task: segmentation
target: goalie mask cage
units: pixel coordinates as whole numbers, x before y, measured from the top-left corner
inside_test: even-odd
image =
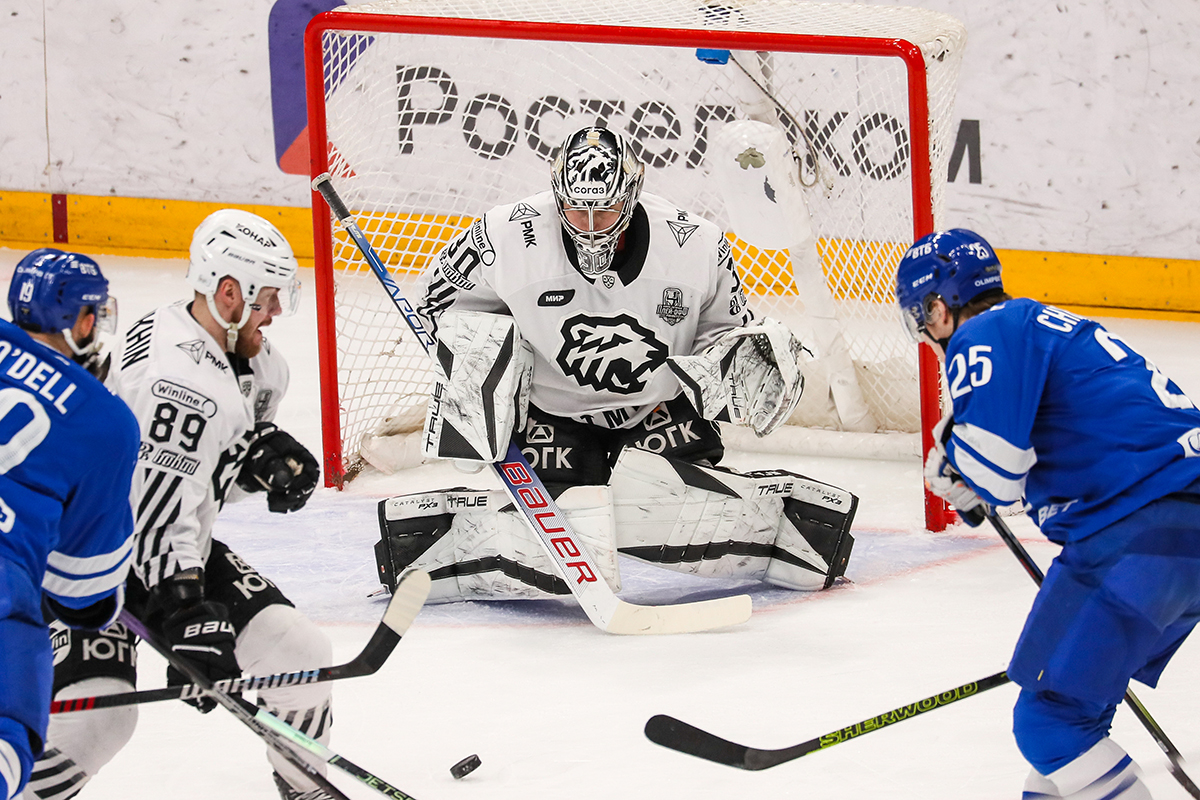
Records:
[[[933,446],[930,431],[940,415],[940,367],[928,346],[914,348],[901,331],[893,296],[894,268],[912,240],[935,230],[941,220],[952,132],[950,115],[966,32],[947,15],[915,8],[761,0],[610,0],[598,4],[559,0],[389,0],[332,10],[313,19],[305,37],[312,175],[329,171],[339,192],[407,296],[416,301],[415,279],[441,246],[489,208],[549,189],[550,163],[567,132],[596,123],[627,133],[646,166],[645,188],[730,230],[721,195],[709,174],[708,141],[723,122],[747,117],[777,125],[794,145],[819,254],[859,386],[880,431],[922,431],[921,453]],[[348,237],[313,193],[325,481],[336,486],[356,473],[373,443],[421,429],[431,372],[428,360]],[[795,290],[787,251],[761,251],[729,234],[753,311],[803,328],[803,299]],[[837,429],[838,416],[802,404],[787,425]],[[931,530],[945,527],[945,506],[926,494],[926,521]],[[698,50],[733,51],[728,64],[700,60]],[[814,374],[805,392],[829,393]]]

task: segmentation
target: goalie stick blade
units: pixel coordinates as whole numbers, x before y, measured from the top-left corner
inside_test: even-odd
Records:
[[[643,606],[619,601],[602,627],[606,632],[626,635],[691,633],[731,626],[747,621],[751,616],[752,602],[748,594],[670,606]]]

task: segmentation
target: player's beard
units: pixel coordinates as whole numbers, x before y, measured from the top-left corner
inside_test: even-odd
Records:
[[[258,355],[262,348],[262,338],[255,335],[261,328],[269,323],[269,319],[252,329],[244,327],[239,330],[235,346],[235,354],[246,359],[250,359]]]

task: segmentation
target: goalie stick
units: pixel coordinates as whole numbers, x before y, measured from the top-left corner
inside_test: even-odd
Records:
[[[229,693],[286,687],[365,676],[374,673],[380,669],[422,608],[430,588],[429,574],[413,569],[402,576],[380,622],[363,650],[349,662],[336,666],[256,677],[222,680],[215,682],[216,688]],[[64,713],[177,699],[190,699],[204,695],[204,689],[195,683],[156,689],[51,701],[51,714]]]
[[[591,622],[606,632],[617,634],[659,634],[693,632],[723,627],[746,621],[752,611],[751,598],[745,595],[667,606],[642,606],[629,603],[618,598],[603,579],[593,558],[516,444],[510,442],[505,457],[492,465],[502,481],[509,495],[551,558]],[[435,342],[353,218],[333,186],[328,172],[312,180],[313,191],[320,194],[353,240],[417,340],[428,353]]]
[[[335,800],[351,800],[289,745],[293,745],[346,772],[385,795],[396,800],[416,800],[411,796],[337,754],[327,747],[289,725],[263,709],[221,690],[189,661],[172,650],[170,646],[125,608],[118,617],[132,632],[147,642],[174,667],[203,689],[205,694],[230,711],[235,717],[258,735],[263,741],[306,775]]]
[[[1010,682],[1004,671],[972,682],[833,731],[793,746],[779,749],[760,749],[734,743],[667,715],[656,715],[647,721],[644,731],[647,738],[659,745],[714,762],[753,771],[764,770],[906,720]]]
[[[1200,789],[1184,771],[1182,755],[1131,689],[1127,687],[1124,696],[1126,703],[1144,727],[1168,758],[1168,770],[1171,774],[1192,797],[1200,800]],[[1044,579],[1044,574],[1006,524],[993,509],[984,510],[982,506],[966,513],[976,519],[981,515],[985,516],[996,531],[1036,584],[1040,587]]]

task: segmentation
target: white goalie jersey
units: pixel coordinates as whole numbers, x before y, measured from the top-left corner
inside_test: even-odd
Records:
[[[567,250],[574,248],[563,232],[551,190],[514,203],[495,207],[446,245],[423,274],[418,314],[436,337],[439,316],[451,309],[511,315],[535,354],[530,402],[544,412],[608,428],[632,428],[660,403],[680,393],[679,381],[666,366],[668,356],[701,353],[727,331],[747,324],[752,318],[727,239],[717,226],[649,193],[643,192],[613,268],[591,280],[574,268]]]
[[[203,566],[210,552],[213,521],[228,495],[247,448],[247,437],[257,422],[273,419],[290,377],[285,359],[264,340],[261,352],[237,367],[213,338],[190,314],[185,301],[159,308],[136,322],[126,334],[121,359],[107,385],[131,407],[141,430],[141,443],[131,488],[131,499],[135,520],[133,568],[148,588],[181,570]]]

